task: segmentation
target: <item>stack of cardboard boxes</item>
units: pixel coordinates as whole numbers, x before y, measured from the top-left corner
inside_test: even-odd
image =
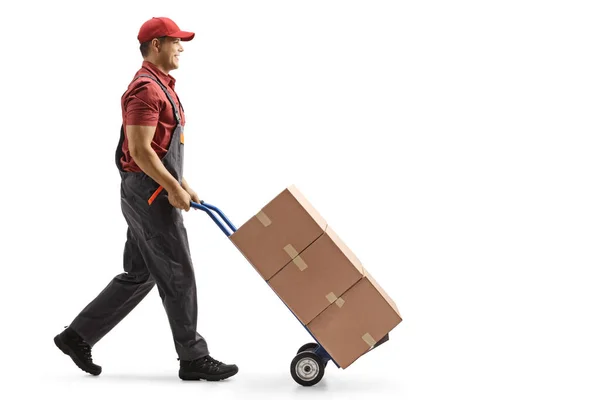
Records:
[[[395,304],[367,271],[358,259],[294,185],[279,194],[229,237],[235,245],[282,300],[331,356],[341,368],[346,368],[372,347],[402,321],[400,314]]]

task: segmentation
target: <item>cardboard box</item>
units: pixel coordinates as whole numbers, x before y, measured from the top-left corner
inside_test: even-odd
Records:
[[[341,368],[346,368],[368,351],[380,340],[402,321],[400,314],[395,304],[377,283],[365,269],[365,276],[341,296],[339,300],[331,305],[306,326],[319,342]]]
[[[327,223],[293,184],[283,191],[231,235],[230,239],[240,251],[265,280],[269,280],[289,262],[323,234]]]
[[[268,281],[271,287],[305,326],[363,277],[363,268],[359,260],[337,235],[329,225],[323,234],[283,268]]]

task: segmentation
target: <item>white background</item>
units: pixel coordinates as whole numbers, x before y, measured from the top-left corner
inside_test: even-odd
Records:
[[[549,398],[598,399],[600,366],[599,279],[600,202],[599,173],[600,14],[595,1],[127,1],[104,3],[52,1],[2,3],[2,108],[2,211],[1,398],[126,398],[271,398],[520,399]],[[113,159],[121,122],[120,97],[142,61],[136,40],[139,25],[153,16],[170,16],[182,29],[196,31],[196,39],[185,44],[179,70],[173,72],[187,116],[185,177],[204,200],[221,208],[237,226],[241,225],[287,185],[296,184],[396,302],[405,320],[391,334],[391,340],[343,371],[330,364],[323,382],[312,388],[301,388],[289,376],[289,364],[298,346],[309,340],[308,334],[242,256],[202,211],[185,214],[199,285],[199,327],[216,358],[239,364],[240,374],[225,383],[181,382],[167,321],[156,289],[93,349],[94,358],[105,370],[96,378],[85,375],[54,347],[52,339],[120,270],[126,226],[119,205],[119,178]]]

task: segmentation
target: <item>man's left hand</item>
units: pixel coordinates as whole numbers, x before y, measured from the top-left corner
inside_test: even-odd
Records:
[[[201,201],[198,195],[195,191],[190,188],[189,187],[186,191],[190,194],[191,200],[196,203],[200,203]]]
[[[200,203],[202,201],[201,200],[196,192],[190,187],[185,179],[182,179],[182,186],[185,191],[190,195],[192,201],[196,203]]]

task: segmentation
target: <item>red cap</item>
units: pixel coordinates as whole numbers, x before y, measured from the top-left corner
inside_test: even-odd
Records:
[[[140,43],[143,43],[159,37],[166,36],[180,39],[183,41],[189,41],[193,39],[196,33],[191,32],[181,31],[177,25],[171,19],[164,17],[154,17],[143,24],[139,30],[138,39]]]

